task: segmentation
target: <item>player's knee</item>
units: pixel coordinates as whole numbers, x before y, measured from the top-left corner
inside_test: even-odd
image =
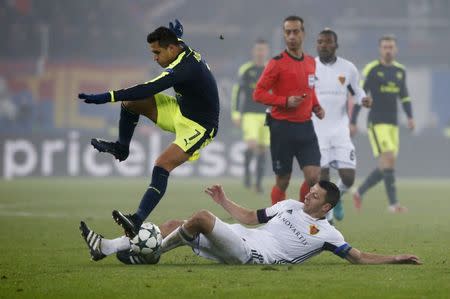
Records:
[[[278,188],[284,191],[288,188],[290,180],[290,175],[286,175],[284,176],[277,176],[276,180],[276,184]]]
[[[342,183],[348,188],[349,188],[353,185],[355,180],[355,176],[353,175],[346,175],[341,177]]]
[[[135,113],[139,113],[138,109],[137,108],[137,102],[135,101],[123,101],[122,104],[123,107],[129,111]]]
[[[201,210],[197,212],[196,212],[191,219],[195,224],[202,226],[206,224],[206,223],[210,223],[211,221],[214,217],[208,210]]]

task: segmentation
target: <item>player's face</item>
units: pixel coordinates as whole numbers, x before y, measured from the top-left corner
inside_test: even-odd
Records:
[[[151,43],[150,44],[150,49],[153,54],[153,58],[155,62],[157,62],[160,66],[164,68],[174,61],[178,53],[176,53],[174,45],[170,45],[166,48],[161,47],[158,41],[155,42]]]
[[[337,45],[333,35],[331,34],[320,34],[317,40],[316,49],[317,47],[317,52],[320,58],[323,59],[327,60],[335,56]]]
[[[253,48],[252,53],[253,58],[254,62],[258,65],[264,65],[267,60],[268,60],[269,52],[269,46],[265,43],[256,43]]]
[[[386,62],[391,62],[394,60],[397,53],[397,49],[396,42],[393,40],[383,40],[380,42],[379,49],[381,58]]]
[[[309,193],[305,196],[304,209],[303,207],[304,212],[314,217],[319,218],[323,217],[326,214],[327,210],[324,205],[330,205],[325,201],[326,191],[319,186],[319,184],[315,184],[310,190]]]
[[[301,48],[304,37],[304,29],[302,23],[299,21],[285,21],[283,28],[284,30],[284,36],[286,45],[288,49],[292,51],[296,51],[300,49]]]

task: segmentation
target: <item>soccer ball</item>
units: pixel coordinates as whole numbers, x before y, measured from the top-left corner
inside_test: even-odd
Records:
[[[155,254],[159,249],[161,245],[162,241],[162,236],[159,227],[152,223],[148,222],[142,224],[138,233],[135,237],[130,240],[131,246],[132,251],[138,254],[148,255]]]

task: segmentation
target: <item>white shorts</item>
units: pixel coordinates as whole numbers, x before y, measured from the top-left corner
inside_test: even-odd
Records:
[[[221,263],[230,264],[242,264],[253,263],[252,252],[245,240],[232,228],[240,224],[228,224],[223,222],[218,218],[216,217],[214,228],[210,234],[206,235],[200,234],[191,244],[194,253],[198,255]]]
[[[338,134],[340,135],[329,136],[325,136],[318,137],[321,155],[321,168],[327,168],[331,167],[337,169],[349,168],[354,169],[356,168],[356,158],[355,149],[353,144],[348,134]]]

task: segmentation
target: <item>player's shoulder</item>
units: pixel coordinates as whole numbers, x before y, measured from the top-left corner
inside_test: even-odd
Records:
[[[281,202],[285,203],[284,204],[286,208],[287,208],[296,209],[294,210],[302,209],[304,205],[303,203],[297,200],[291,199],[287,199]]]
[[[344,239],[344,238],[341,232],[334,226],[328,223],[329,222],[325,219],[322,221],[321,219],[321,224],[320,226],[323,231],[323,235],[326,236],[327,239],[332,240],[337,240]]]
[[[240,66],[238,72],[239,76],[242,76],[243,75],[250,69],[254,66],[254,63],[252,61],[248,61],[246,62]]]
[[[372,71],[376,68],[381,65],[381,64],[379,60],[374,60],[368,63],[367,63],[363,69],[363,74],[366,76]]]
[[[282,60],[285,56],[284,52],[278,54],[277,55],[272,57],[272,60],[277,61]]]
[[[394,61],[393,64],[395,67],[404,71],[406,71],[406,70],[405,66],[397,61]]]

